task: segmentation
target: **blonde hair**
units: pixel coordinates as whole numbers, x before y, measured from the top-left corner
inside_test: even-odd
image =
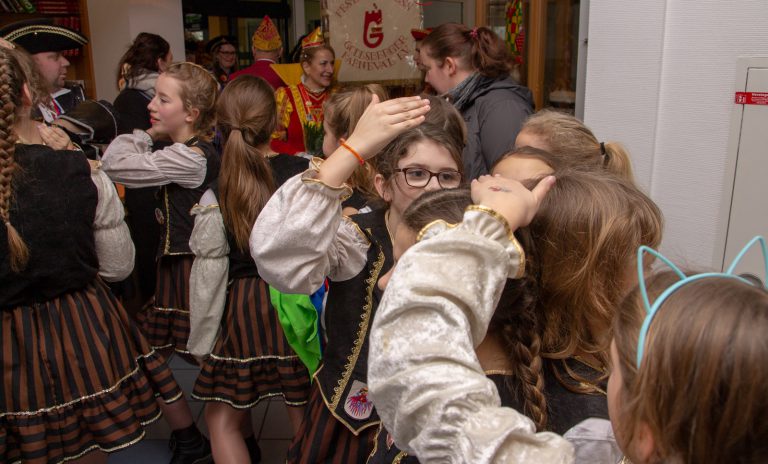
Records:
[[[324,104],[324,123],[335,137],[339,139],[349,136],[356,126],[358,121],[372,100],[373,95],[378,96],[379,100],[383,101],[388,99],[388,95],[385,89],[379,84],[365,84],[367,85],[345,87],[332,94]],[[378,197],[373,181],[375,174],[371,163],[366,163],[357,167],[348,181],[349,185],[359,190],[367,197],[371,199]]]
[[[765,290],[734,279],[713,277],[689,283],[676,290],[661,306],[648,329],[645,353],[639,369],[636,364],[638,337],[646,312],[638,286],[625,298],[618,311],[614,323],[614,338],[619,360],[613,369],[620,371],[622,379],[618,411],[612,414],[618,425],[616,432],[619,443],[625,448],[630,444],[639,424],[644,423],[650,428],[658,461],[678,463],[755,463],[768,461],[768,396],[764,393],[768,380],[768,343],[764,340],[768,327],[768,294]],[[679,279],[673,271],[665,271],[645,279],[651,302]]]
[[[269,84],[260,77],[244,75],[227,85],[223,91],[217,105],[218,126],[224,138],[225,142],[219,179],[220,193],[219,203],[225,225],[232,234],[238,247],[243,251],[248,250],[248,241],[253,224],[275,189],[271,167],[258,148],[269,143],[270,137],[276,125],[276,104],[273,90]]]
[[[196,64],[188,62],[183,62],[170,65],[163,74],[177,80],[181,89],[180,96],[187,111],[197,109],[199,114],[193,125],[195,133],[205,133],[212,129],[215,122],[215,110],[219,87],[215,78],[204,68]]]
[[[13,179],[17,166],[14,159],[15,145],[17,138],[13,131],[21,104],[22,88],[27,80],[19,59],[23,53],[14,49],[7,49],[0,46],[0,219],[4,224],[6,229],[11,271],[18,273],[26,268],[29,258],[29,250],[16,229],[11,223],[10,216],[10,209],[13,193]]]
[[[536,147],[546,150],[552,155],[552,163],[555,170],[564,169],[581,169],[585,168],[602,169],[634,182],[634,178],[629,154],[623,146],[616,142],[609,142],[601,143],[587,126],[577,118],[559,111],[544,109],[530,116],[523,125],[520,132],[526,132],[542,139],[547,147]]]
[[[558,180],[543,201],[539,211],[529,227],[537,247],[541,277],[540,313],[543,317],[543,352],[547,358],[566,359],[578,353],[591,353],[607,366],[610,329],[615,309],[625,292],[635,251],[641,245],[656,246],[660,243],[663,226],[662,214],[654,202],[629,181],[613,174],[582,171],[563,171],[556,174]],[[579,382],[585,380],[566,373]]]

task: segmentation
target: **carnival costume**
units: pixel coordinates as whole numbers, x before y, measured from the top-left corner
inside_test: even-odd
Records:
[[[36,18],[10,24],[0,29],[0,37],[22,47],[32,55],[49,52],[62,52],[81,48],[88,43],[88,39],[77,31],[56,25],[52,18]],[[40,104],[37,109],[44,120],[49,123],[71,110],[86,99],[83,88],[78,84],[69,84],[51,94],[50,105]]]
[[[321,153],[322,147],[324,104],[329,94],[328,88],[313,91],[304,85],[303,77],[301,82],[278,89],[275,94],[278,118],[278,126],[273,136],[271,146],[274,151],[290,154],[304,152],[315,155]],[[303,50],[323,45],[322,35],[319,28],[301,41]]]
[[[130,273],[133,263],[133,247],[123,217],[123,209],[113,185],[101,170],[91,168],[82,152],[55,151],[46,146],[17,144],[14,156],[22,174],[16,181],[9,216],[31,252],[27,268],[18,273],[10,271],[6,227],[0,227],[0,339],[3,345],[0,355],[3,373],[0,383],[0,462],[11,463],[32,461],[58,463],[80,458],[92,451],[117,451],[138,442],[145,436],[144,427],[158,419],[161,414],[156,397],[170,404],[183,395],[163,358],[153,349],[102,280],[120,280]]]
[[[175,143],[165,148],[153,152],[153,141],[145,131],[135,130],[132,134],[120,135],[105,151],[103,168],[113,181],[121,183],[130,188],[160,186],[160,207],[155,211],[157,220],[162,228],[158,252],[157,279],[154,301],[141,316],[142,326],[152,346],[159,349],[172,348],[177,352],[187,354],[187,341],[189,334],[189,278],[194,255],[189,246],[194,220],[190,213],[193,206],[197,204],[210,183],[218,177],[220,158],[218,151],[209,143],[194,137],[184,143]],[[202,155],[190,147],[196,147],[203,151]]]
[[[219,194],[218,183],[214,183],[191,212],[196,217],[190,245],[195,257],[190,280],[191,330],[188,346],[190,352],[204,361],[191,396],[199,400],[224,402],[237,409],[250,409],[264,399],[275,396],[282,396],[287,406],[304,406],[309,396],[310,380],[307,370],[286,339],[276,311],[271,302],[270,291],[248,251],[239,250],[232,234],[226,229],[218,203]],[[282,154],[268,157],[277,186],[281,185],[287,178],[307,170],[307,159]]]
[[[262,52],[275,52],[283,47],[282,41],[280,37],[279,32],[269,17],[265,15],[252,37],[252,50]],[[263,78],[276,90],[286,84],[270,65],[275,64],[275,62],[269,59],[262,58],[257,60],[250,66],[239,71],[235,72],[230,75],[229,80],[233,80],[242,75],[251,75]]]
[[[321,462],[344,463],[365,462],[372,449],[373,437],[379,420],[373,404],[367,396],[368,335],[372,319],[382,293],[376,284],[393,264],[392,244],[385,220],[385,210],[381,209],[347,218],[341,216],[341,202],[352,193],[349,187],[332,188],[316,180],[319,160],[315,159],[311,168],[301,176],[292,178],[276,192],[258,217],[250,239],[251,253],[264,279],[281,292],[311,294],[328,276],[330,283],[325,314],[327,341],[320,366],[315,374],[309,403],[299,430],[289,450],[288,462],[312,463]]]

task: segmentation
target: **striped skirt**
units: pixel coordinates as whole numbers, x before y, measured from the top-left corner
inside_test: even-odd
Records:
[[[59,463],[78,458],[91,451],[98,450],[109,452],[127,447],[144,438],[144,426],[158,419],[161,413],[155,397],[170,403],[179,398],[182,393],[164,359],[150,347],[140,330],[102,281],[98,279],[84,289],[65,294],[47,302],[0,312],[0,364],[3,370],[0,387],[0,462]]]
[[[363,430],[356,436],[343,424],[335,418],[327,407],[316,381],[312,387],[309,403],[298,431],[288,450],[287,464],[315,464],[319,463],[332,464],[365,464],[373,449],[377,427],[369,427]]]
[[[309,396],[310,381],[307,369],[287,342],[275,310],[270,302],[268,285],[260,277],[248,277],[234,280],[229,287],[226,306],[221,322],[219,334],[210,356],[204,362],[192,394],[194,398],[205,401],[221,401],[240,409],[251,408],[264,398],[282,396],[288,406],[301,406],[306,404]]]
[[[157,349],[173,348],[178,353],[188,354],[187,345],[190,330],[189,309],[189,281],[194,255],[161,256],[158,263],[156,288],[153,302],[137,317],[150,344]]]

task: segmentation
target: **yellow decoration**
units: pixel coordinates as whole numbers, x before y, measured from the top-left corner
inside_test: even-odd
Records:
[[[301,82],[301,77],[303,73],[303,69],[300,63],[292,63],[290,64],[271,64],[270,66],[278,75],[286,85],[296,85]],[[334,75],[338,75],[339,69],[341,65],[341,60],[335,60],[334,65]]]
[[[282,47],[282,41],[278,31],[274,24],[269,17],[265,15],[263,19],[254,33],[252,39],[252,47],[261,51],[272,51]]]
[[[306,49],[323,45],[324,43],[323,35],[320,27],[318,27],[301,41],[301,45],[302,49]]]

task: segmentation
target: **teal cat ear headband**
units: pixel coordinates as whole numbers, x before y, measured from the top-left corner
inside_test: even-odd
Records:
[[[681,287],[691,282],[711,277],[718,277],[736,279],[753,286],[754,283],[734,273],[736,267],[743,257],[754,245],[759,243],[762,250],[766,280],[768,280],[768,250],[765,239],[761,236],[756,236],[741,250],[725,273],[704,273],[687,276],[672,262],[657,251],[645,246],[639,247],[637,257],[637,266],[640,289],[647,315],[641,328],[638,340],[637,357],[637,367],[639,368],[643,357],[646,335],[652,321],[659,309],[666,299]],[[644,256],[646,253],[656,257],[672,269],[681,279],[668,288],[651,304],[647,292],[645,280]],[[768,289],[768,284],[763,285]]]

